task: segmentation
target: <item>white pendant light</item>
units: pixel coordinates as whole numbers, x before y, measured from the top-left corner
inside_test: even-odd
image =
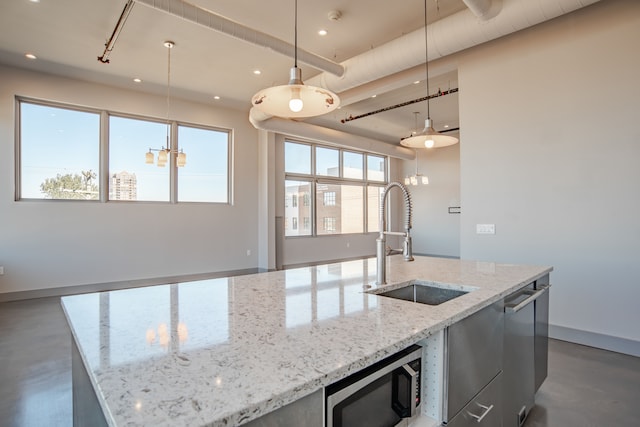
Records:
[[[427,0],[424,1],[424,19],[425,41],[425,58],[426,80],[427,102],[427,117],[425,120],[425,125],[422,131],[414,134],[410,137],[401,140],[400,144],[407,147],[416,148],[439,148],[453,145],[459,142],[457,138],[439,133],[433,128],[432,121],[430,117],[429,84],[428,61],[427,19]]]
[[[254,95],[251,100],[252,106],[265,113],[274,116],[288,118],[302,118],[322,115],[337,109],[341,102],[337,95],[326,89],[303,84],[301,69],[297,67],[297,0],[295,0],[295,24],[294,65],[290,70],[290,79],[288,84],[263,89]]]

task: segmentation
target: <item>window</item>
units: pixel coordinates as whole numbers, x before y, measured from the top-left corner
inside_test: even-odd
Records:
[[[323,202],[324,206],[335,206],[336,204],[336,192],[334,191],[327,191],[323,193],[323,198],[324,198]]]
[[[386,182],[386,159],[383,157],[372,155],[367,155],[367,180],[371,181]]]
[[[285,236],[318,236],[322,235],[373,232],[378,230],[378,211],[380,196],[386,182],[386,157],[310,144],[285,141],[285,217],[293,217],[302,218],[302,230],[286,229]],[[302,198],[301,207],[296,203],[292,208],[287,205],[289,197]],[[313,164],[313,168],[306,167]]]
[[[364,232],[364,199],[363,195],[364,191],[362,185],[358,185],[319,183],[316,186],[316,193],[318,198],[317,207],[317,218],[323,218],[322,226],[318,228],[317,235],[327,234],[344,233],[360,233]],[[327,218],[331,218],[331,226],[327,227],[326,222]],[[331,203],[322,203],[328,201]]]
[[[294,217],[292,219],[292,228],[293,230],[297,230],[298,228],[298,218]]]
[[[363,179],[363,161],[364,155],[361,153],[347,152],[346,150],[343,154],[343,176],[346,178],[359,179]]]
[[[145,164],[142,156],[152,147],[166,145],[167,124],[159,122],[114,116],[109,116],[109,175],[110,179],[109,200],[170,201],[170,167],[159,167],[154,164]]]
[[[335,149],[320,147],[316,147],[315,151],[316,155],[316,175],[330,176],[334,176],[336,177],[340,175],[339,162],[339,157],[340,153],[339,150]]]
[[[323,220],[323,231],[326,233],[335,233],[336,229],[336,218],[334,217],[324,217]]]
[[[19,154],[17,195],[21,198],[129,201],[192,202],[229,203],[231,131],[191,126],[175,122],[168,124],[162,120],[126,117],[102,111],[92,111],[34,101],[18,100]],[[145,162],[145,153],[157,151],[169,147],[173,152],[166,167],[160,167]],[[106,184],[105,188],[100,188],[101,167],[100,158],[101,148],[108,146]],[[185,167],[176,167],[175,159],[179,150],[188,155]],[[108,128],[109,141],[101,137],[101,128]]]
[[[18,193],[20,198],[94,200],[99,200],[99,182],[98,178],[100,143],[100,113],[84,111],[20,101],[19,106],[19,181]]]
[[[367,188],[367,216],[368,232],[379,232],[379,207],[384,187],[378,186],[369,185]]]
[[[306,144],[302,144],[290,142],[285,143],[285,170],[299,174],[311,174],[311,146]]]
[[[185,166],[178,168],[178,202],[196,202],[229,203],[229,160],[230,135],[229,131],[191,127],[183,125],[178,125],[178,150],[187,153],[187,162]]]
[[[297,200],[300,194],[309,195],[311,191],[311,182],[307,180],[285,180],[285,200],[291,200],[291,206],[285,206],[285,236],[292,236],[311,235],[312,230],[308,224],[310,224],[312,214],[311,207],[308,205],[299,206]],[[296,226],[289,228],[288,225],[288,218],[295,218]],[[301,231],[297,225],[298,218],[302,218],[303,224],[306,224]]]

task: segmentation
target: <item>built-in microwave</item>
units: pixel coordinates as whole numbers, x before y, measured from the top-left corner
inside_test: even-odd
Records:
[[[422,347],[414,345],[325,388],[326,427],[392,427],[404,424],[420,413],[421,391]]]

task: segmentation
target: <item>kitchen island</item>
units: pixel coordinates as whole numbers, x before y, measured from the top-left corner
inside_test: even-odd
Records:
[[[386,258],[388,287],[417,279],[471,292],[439,305],[430,306],[375,295],[376,259],[368,259],[265,273],[64,297],[62,303],[73,335],[76,354],[74,372],[74,395],[81,393],[76,386],[75,375],[77,368],[85,371],[107,425],[113,426],[160,425],[183,426],[243,424],[311,394],[463,319],[549,273],[552,267],[500,264],[416,256],[414,262],[403,262],[401,255]]]

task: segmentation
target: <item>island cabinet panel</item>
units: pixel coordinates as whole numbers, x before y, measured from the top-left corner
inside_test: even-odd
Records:
[[[502,373],[500,373],[477,395],[452,419],[447,423],[447,427],[497,427],[502,425],[502,410],[501,406],[502,380]]]
[[[499,301],[450,326],[446,334],[446,344],[445,369],[447,373],[447,379],[445,385],[445,421],[451,420],[482,390],[502,371],[502,364],[504,328],[504,321],[503,302]]]
[[[79,351],[74,340],[72,343],[72,385],[73,425],[78,427],[81,426],[104,427],[108,426],[90,380],[89,376],[85,368]]]
[[[311,394],[291,403],[250,422],[243,424],[246,427],[267,427],[294,426],[317,427],[324,427],[324,422],[323,413],[324,397],[323,390],[321,389]]]

